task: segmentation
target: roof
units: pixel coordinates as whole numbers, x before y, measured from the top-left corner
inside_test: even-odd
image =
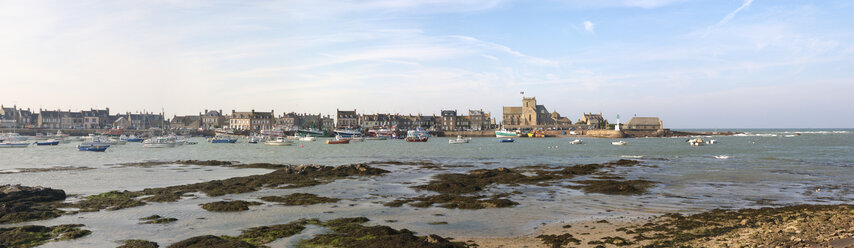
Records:
[[[545,107],[543,106],[545,105],[536,105],[536,112],[542,114],[549,114],[549,113]]]
[[[642,126],[655,125],[661,125],[661,120],[657,117],[634,117],[628,121],[625,125],[632,126],[637,126],[644,125]]]

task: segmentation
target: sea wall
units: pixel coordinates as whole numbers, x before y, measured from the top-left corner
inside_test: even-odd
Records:
[[[585,130],[583,134],[588,137],[605,138],[623,138],[627,136],[621,131],[611,130]]]

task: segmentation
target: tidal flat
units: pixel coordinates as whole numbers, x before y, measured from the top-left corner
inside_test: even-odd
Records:
[[[1,169],[36,168],[87,168],[83,170],[23,170],[18,173],[0,174],[0,180],[18,187],[41,186],[43,193],[4,202],[2,229],[30,226],[51,227],[73,224],[88,234],[39,244],[43,247],[115,247],[123,245],[151,245],[212,244],[218,242],[248,247],[345,246],[336,244],[360,242],[401,242],[412,247],[463,247],[475,244],[484,247],[519,244],[532,247],[694,246],[733,244],[843,244],[853,235],[843,219],[851,217],[852,182],[842,174],[854,166],[848,134],[834,135],[805,135],[790,139],[764,137],[718,137],[720,144],[692,149],[676,138],[632,139],[627,147],[612,147],[607,139],[586,140],[584,145],[569,145],[567,139],[520,139],[517,144],[505,145],[486,138],[474,139],[471,144],[450,147],[444,140],[422,144],[408,144],[401,141],[372,141],[340,147],[315,142],[288,148],[246,144],[221,145],[204,143],[157,152],[128,145],[106,153],[65,152],[61,146],[51,150],[26,149],[21,159],[0,165]],[[214,203],[235,203],[240,211],[212,212],[202,207]],[[348,227],[325,225],[332,220],[359,220]],[[777,233],[772,238],[760,239],[747,233]],[[48,156],[66,156],[62,163]],[[714,158],[726,154],[730,159]]]

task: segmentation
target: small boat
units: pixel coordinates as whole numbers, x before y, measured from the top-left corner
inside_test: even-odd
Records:
[[[516,140],[513,138],[506,138],[504,139],[500,139],[499,142],[502,143],[512,143]]]
[[[706,144],[716,144],[717,142],[717,141],[713,139],[711,140],[706,141]]]
[[[142,138],[138,137],[134,135],[130,135],[132,136],[127,137],[126,141],[129,142],[142,142],[145,140]]]
[[[112,138],[111,137],[108,141],[109,144],[114,145],[125,145],[127,141],[125,140],[118,139]]]
[[[731,158],[731,156],[725,155],[718,155],[714,156],[714,158],[719,159],[727,159]]]
[[[279,136],[274,139],[269,140],[263,143],[266,145],[277,146],[289,146],[293,144],[294,142],[291,140],[284,137]]]
[[[28,147],[30,143],[25,141],[18,141],[6,140],[1,143],[0,144],[0,148],[24,148]]]
[[[692,146],[703,146],[705,142],[703,139],[699,138],[696,138],[688,140],[689,145]]]
[[[518,137],[519,135],[518,133],[509,131],[505,129],[500,129],[502,130],[496,130],[495,133],[496,137],[500,138],[513,137]]]
[[[619,146],[623,146],[627,145],[627,142],[623,141],[615,141],[610,143],[613,145]]]
[[[386,140],[390,137],[388,136],[370,136],[365,138],[367,140]]]
[[[169,148],[174,147],[176,146],[175,141],[169,138],[160,136],[161,137],[157,137],[145,140],[143,143],[143,147],[146,148]]]
[[[582,140],[576,139],[574,140],[569,142],[569,144],[582,144],[583,142]]]
[[[312,142],[318,140],[315,137],[311,136],[306,136],[301,138],[298,140],[303,141]]]
[[[59,144],[60,142],[59,140],[53,139],[49,139],[45,141],[37,141],[35,144],[38,146],[55,146]]]
[[[110,146],[109,144],[106,144],[98,142],[92,142],[88,141],[80,144],[77,147],[79,151],[91,151],[102,152],[107,150]]]
[[[347,138],[354,137],[354,136],[358,137],[362,136],[362,135],[361,131],[357,130],[349,129],[338,129],[334,130],[335,137],[342,137]]]
[[[209,142],[212,143],[235,143],[237,142],[237,138],[231,138],[219,136],[217,136],[215,137],[210,139]]]
[[[348,139],[352,142],[364,142],[365,138],[360,136],[353,136],[349,138]]]
[[[259,137],[255,136],[251,136],[248,141],[248,143],[253,144],[259,143],[258,142],[262,139]]]
[[[416,130],[411,130],[407,132],[407,136],[404,140],[408,142],[427,142],[429,137],[429,133],[420,129]]]
[[[471,138],[464,138],[460,135],[458,135],[456,139],[453,139],[449,140],[449,144],[460,144],[469,143],[471,140]]]
[[[350,140],[348,139],[328,139],[327,141],[326,139],[326,144],[349,144]]]

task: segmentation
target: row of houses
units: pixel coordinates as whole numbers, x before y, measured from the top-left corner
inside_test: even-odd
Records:
[[[56,129],[107,129],[111,128],[134,129],[139,129],[160,128],[165,127],[166,122],[162,114],[158,114],[145,112],[139,113],[132,113],[128,112],[119,114],[111,115],[109,108],[84,110],[80,111],[62,110],[53,110],[39,109],[37,113],[29,109],[20,109],[16,106],[8,107],[0,105],[0,128],[33,128]]]

